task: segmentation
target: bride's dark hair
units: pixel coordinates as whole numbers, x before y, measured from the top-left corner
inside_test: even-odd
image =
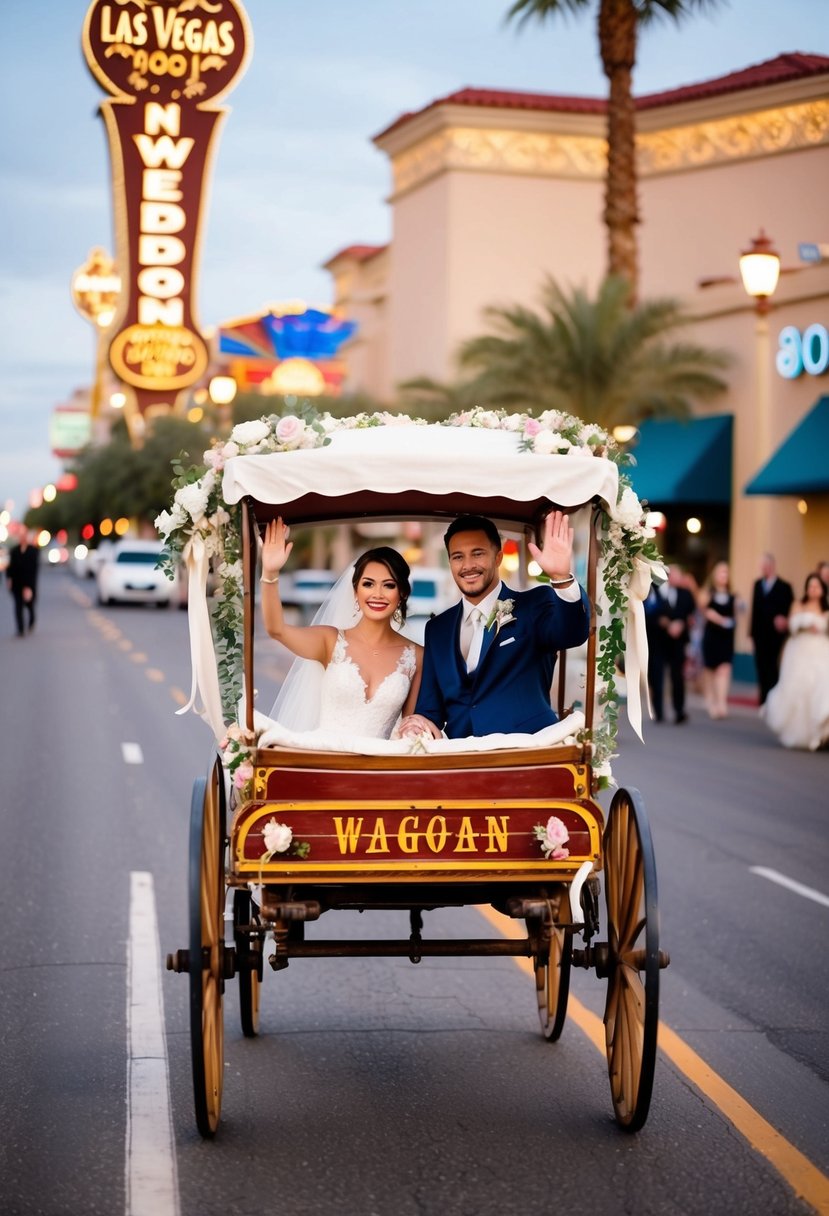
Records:
[[[811,571],[806,577],[804,584],[804,591],[803,596],[800,602],[806,604],[808,597],[808,589],[813,578],[817,580],[822,590],[820,601],[821,610],[825,612],[829,610],[829,594],[825,585],[818,571]]]
[[[368,564],[372,562],[377,562],[385,566],[396,583],[400,596],[399,609],[404,622],[406,618],[408,600],[411,593],[410,576],[410,567],[400,553],[388,546],[381,546],[366,551],[355,560],[355,566],[351,584],[355,590]]]

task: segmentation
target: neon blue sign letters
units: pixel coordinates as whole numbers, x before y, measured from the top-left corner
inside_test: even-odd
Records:
[[[779,347],[776,357],[777,372],[783,377],[789,379],[797,378],[802,372],[815,376],[823,374],[829,367],[829,332],[825,326],[817,323],[811,325],[801,333],[795,326],[786,326],[779,333]]]

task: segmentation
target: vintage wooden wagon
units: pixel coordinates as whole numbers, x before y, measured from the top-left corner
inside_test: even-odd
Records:
[[[238,728],[251,740],[252,777],[241,792],[230,787],[221,748],[193,789],[191,813],[188,948],[168,957],[168,968],[189,974],[195,1112],[200,1133],[210,1138],[219,1124],[223,1081],[223,998],[228,982],[238,983],[243,1033],[257,1034],[265,957],[276,972],[298,958],[374,956],[420,959],[432,956],[523,955],[533,959],[541,1034],[555,1042],[564,1028],[571,968],[589,968],[608,985],[604,1019],[612,1103],[618,1123],[629,1132],[641,1128],[648,1114],[655,1065],[659,974],[668,957],[659,951],[656,874],[648,822],[637,790],[616,789],[606,816],[598,800],[597,745],[603,684],[597,678],[602,642],[622,629],[612,587],[626,591],[628,697],[635,701],[639,685],[642,586],[635,588],[626,542],[643,535],[627,494],[627,515],[620,523],[618,466],[586,444],[532,445],[537,426],[516,432],[516,425],[489,415],[489,426],[403,425],[340,427],[325,446],[236,455],[209,476],[228,504],[240,504],[243,628],[238,643],[245,673]],[[492,748],[468,740],[413,750],[411,743],[379,743],[373,754],[262,743],[261,721],[253,705],[258,533],[279,514],[295,529],[357,521],[448,521],[460,512],[485,514],[515,537],[529,536],[540,513],[552,503],[572,513],[580,534],[582,567],[593,612],[581,706],[566,706],[563,654],[552,694],[562,720],[557,742]],[[190,612],[196,687],[218,740],[227,728],[219,701],[203,589],[210,543],[196,525],[186,549],[191,568]],[[431,940],[422,931],[425,910],[483,904],[525,924],[526,936]],[[411,933],[401,940],[332,940],[317,934],[318,923],[330,909],[408,909]],[[564,857],[545,856],[535,829],[555,815],[569,836]],[[286,826],[309,850],[271,852],[264,842],[269,822]],[[231,900],[233,933],[225,934],[225,908]]]

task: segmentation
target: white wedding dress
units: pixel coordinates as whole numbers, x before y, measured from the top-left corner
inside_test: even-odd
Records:
[[[414,647],[410,645],[405,647],[393,671],[387,675],[377,687],[372,697],[367,697],[367,687],[359,668],[348,653],[348,644],[343,632],[339,631],[330,662],[323,673],[319,729],[340,732],[346,724],[352,734],[388,739],[398,719],[409,692],[416,668],[416,656]]]
[[[827,631],[829,615],[803,611],[793,614],[789,622],[790,636],[783,647],[778,684],[769,692],[762,710],[766,723],[786,748],[816,750],[829,742],[829,635]],[[816,625],[820,632],[813,632]]]

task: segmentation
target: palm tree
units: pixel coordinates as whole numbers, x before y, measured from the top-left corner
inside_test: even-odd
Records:
[[[711,400],[728,387],[720,374],[731,360],[728,354],[673,337],[688,321],[678,301],[658,299],[630,306],[630,284],[622,276],[609,276],[602,284],[594,301],[579,288],[566,295],[550,278],[545,282],[540,313],[519,304],[485,310],[494,332],[467,340],[460,349],[461,382],[450,387],[422,378],[400,387],[406,392],[476,405],[537,414],[546,409],[562,410],[611,430],[618,425],[634,425],[649,417],[689,417],[693,400]]]
[[[638,28],[662,17],[669,17],[678,22],[695,10],[709,6],[717,0],[598,0],[598,38],[603,69],[609,81],[607,116],[608,161],[606,179],[604,219],[608,235],[608,273],[624,275],[632,285],[631,303],[635,302],[638,286],[636,225],[639,221],[635,151],[635,107],[632,85],[632,74],[636,59]],[[506,19],[518,17],[521,25],[534,18],[540,21],[561,14],[579,14],[590,6],[592,0],[513,0]]]

